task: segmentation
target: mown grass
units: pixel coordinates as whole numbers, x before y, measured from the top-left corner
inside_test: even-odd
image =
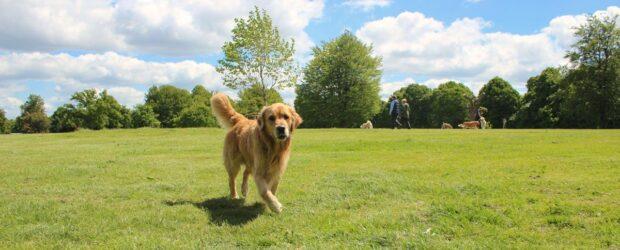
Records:
[[[273,214],[260,203],[252,182],[249,198],[245,202],[227,200],[226,176],[220,155],[224,132],[220,129],[140,129],[136,130],[86,131],[65,134],[15,135],[0,136],[0,246],[8,248],[63,248],[86,247],[116,248],[285,247],[332,248],[373,247],[460,248],[532,248],[620,248],[620,130],[387,130],[301,129],[296,132],[292,157],[277,196],[286,208],[281,215]]]

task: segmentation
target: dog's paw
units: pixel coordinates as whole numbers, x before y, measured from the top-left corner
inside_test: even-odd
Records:
[[[270,208],[273,212],[278,213],[278,214],[282,212],[283,208],[283,207],[279,202],[275,202],[271,204],[270,203]]]
[[[236,194],[235,195],[231,195],[230,198],[234,200],[242,199]]]

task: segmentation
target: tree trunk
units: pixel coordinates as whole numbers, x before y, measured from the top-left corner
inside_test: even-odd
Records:
[[[267,106],[267,98],[266,87],[264,81],[263,74],[263,70],[262,65],[259,70],[260,82],[261,80],[262,98],[263,106]]]

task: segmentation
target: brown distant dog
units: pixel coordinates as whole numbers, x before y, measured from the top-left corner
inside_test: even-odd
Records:
[[[281,103],[277,103],[263,108],[255,120],[248,119],[234,110],[226,95],[220,93],[215,95],[211,99],[211,106],[214,114],[222,125],[229,130],[226,136],[223,151],[224,163],[229,176],[229,185],[231,198],[239,198],[236,188],[235,180],[240,168],[241,164],[245,165],[241,190],[243,197],[247,196],[249,174],[253,175],[259,194],[272,211],[278,213],[282,211],[282,206],[275,195],[282,175],[286,169],[290,153],[292,132],[302,123],[302,119],[293,108]]]
[[[446,122],[442,123],[441,129],[453,129],[453,127],[448,123],[444,123]]]
[[[466,129],[478,129],[480,125],[481,124],[477,121],[468,121],[470,122],[465,122],[461,124],[458,125],[458,127]]]

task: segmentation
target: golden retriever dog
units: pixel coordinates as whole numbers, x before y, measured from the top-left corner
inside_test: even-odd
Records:
[[[444,123],[446,122],[442,123],[441,128],[442,129],[453,129],[453,127],[448,123]]]
[[[485,118],[481,116],[479,120],[480,124],[480,128],[482,129],[486,129],[487,125],[486,119]]]
[[[458,127],[466,129],[478,129],[480,125],[481,124],[477,121],[471,121],[467,122],[463,122],[463,123],[458,125]]]
[[[363,123],[360,127],[360,128],[365,129],[373,129],[373,123],[372,125],[371,121],[367,120],[367,122]]]
[[[242,196],[247,197],[249,176],[252,175],[260,195],[263,200],[273,212],[280,213],[283,207],[275,195],[282,176],[286,169],[290,154],[292,135],[293,131],[302,123],[302,119],[293,108],[281,103],[277,103],[263,108],[255,120],[249,119],[234,110],[226,95],[218,93],[211,98],[212,111],[222,126],[229,130],[225,138],[223,153],[224,162],[229,178],[230,197],[234,199],[239,199],[235,182],[242,165],[245,165],[241,190]]]

